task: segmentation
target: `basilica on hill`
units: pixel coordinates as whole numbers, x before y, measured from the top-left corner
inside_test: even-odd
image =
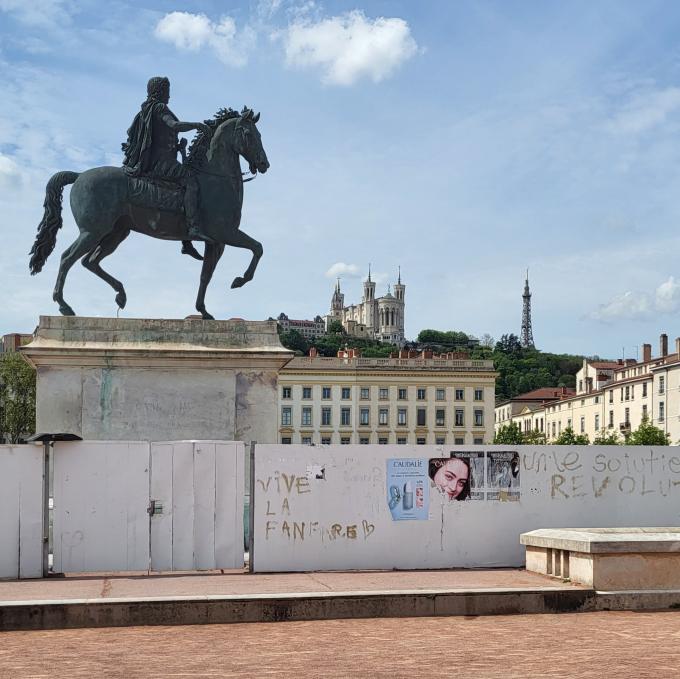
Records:
[[[361,303],[345,306],[344,296],[340,288],[340,280],[337,281],[331,302],[330,313],[325,316],[326,330],[333,321],[341,322],[347,333],[352,336],[370,339],[376,339],[382,342],[395,344],[400,346],[404,344],[405,286],[401,280],[400,270],[397,281],[392,287],[394,292],[392,293],[389,286],[386,294],[381,297],[375,298],[376,284],[372,279],[369,266],[368,277],[363,283],[363,297]]]

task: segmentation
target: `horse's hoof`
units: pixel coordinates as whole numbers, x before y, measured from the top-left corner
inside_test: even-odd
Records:
[[[60,313],[65,316],[74,316],[76,315],[74,311],[68,304],[64,303],[65,304],[60,304],[59,309]]]
[[[120,309],[124,309],[126,305],[127,299],[126,294],[124,291],[118,293],[115,298],[116,303]]]
[[[231,285],[232,290],[233,289],[242,287],[246,282],[247,282],[245,278],[241,277],[236,277],[233,281]]]
[[[201,311],[202,318],[205,320],[215,320],[213,316],[209,313],[207,311],[203,311],[202,313]]]

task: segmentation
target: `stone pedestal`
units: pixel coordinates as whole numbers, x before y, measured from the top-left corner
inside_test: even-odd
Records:
[[[34,340],[21,350],[37,371],[37,432],[71,432],[89,440],[178,440],[189,439],[276,442],[278,418],[277,372],[293,355],[279,343],[276,322],[132,319],[41,316]]]

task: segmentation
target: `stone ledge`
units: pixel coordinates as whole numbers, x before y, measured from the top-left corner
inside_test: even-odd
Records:
[[[520,538],[520,543],[527,546],[592,554],[639,553],[680,553],[680,527],[626,527],[624,528],[581,528],[541,529],[522,534]]]

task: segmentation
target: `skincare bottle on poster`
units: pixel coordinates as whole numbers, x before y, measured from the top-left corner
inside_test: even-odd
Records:
[[[404,485],[403,500],[403,510],[413,510],[413,490],[411,482],[407,481]]]

